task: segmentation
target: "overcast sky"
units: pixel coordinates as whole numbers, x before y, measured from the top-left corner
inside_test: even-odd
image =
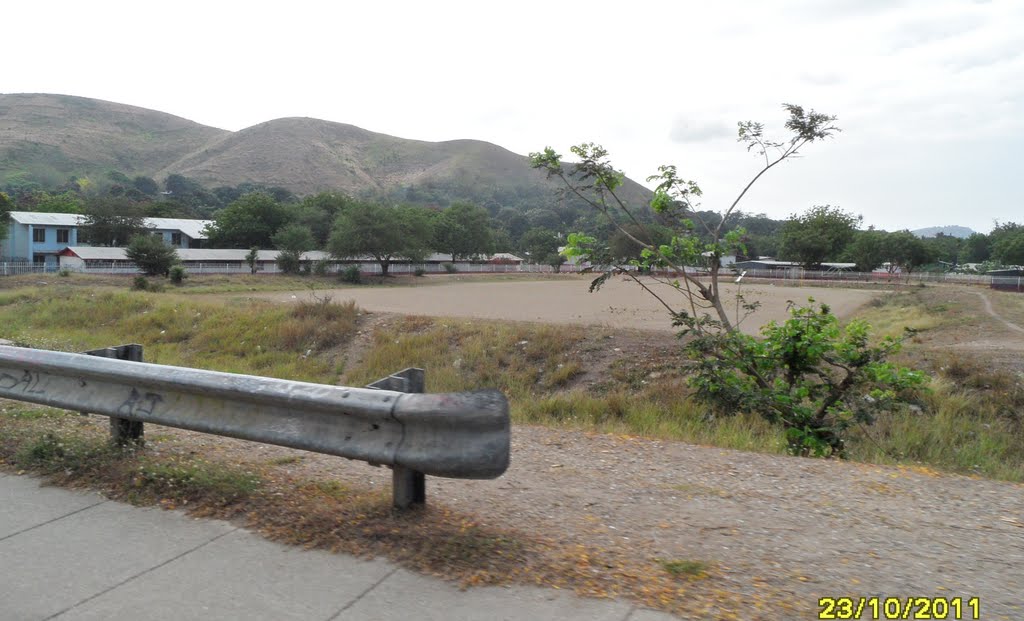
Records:
[[[549,145],[566,154],[570,145],[591,140],[607,147],[616,166],[640,182],[667,162],[704,188],[703,208],[725,209],[759,163],[736,143],[736,121],[752,119],[781,132],[784,101],[838,116],[843,133],[830,142],[812,145],[801,158],[766,176],[741,203],[742,210],[783,218],[818,204],[830,204],[864,216],[865,224],[891,230],[957,224],[988,232],[996,220],[1024,221],[1024,0],[792,0],[621,2],[528,1],[502,2],[308,2],[93,2],[10,2],[4,8],[0,93],[43,92],[93,97],[162,111],[231,131],[279,117],[305,116],[353,124],[377,132],[430,141],[469,138],[485,140],[525,155]]]

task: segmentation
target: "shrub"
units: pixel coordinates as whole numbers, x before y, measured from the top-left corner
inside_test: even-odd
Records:
[[[446,272],[450,274],[452,273],[456,273],[458,270],[454,263],[444,263],[443,265]]]
[[[131,287],[132,290],[140,290],[144,291],[149,289],[149,281],[145,276],[139,275],[134,277],[132,286]]]
[[[341,272],[339,277],[342,282],[353,284],[362,284],[362,277],[359,266],[353,265],[346,268]]]
[[[420,267],[417,267],[414,271],[414,276],[419,277],[420,277],[424,276],[426,272],[424,268]]]
[[[67,268],[61,268],[58,273],[60,277],[69,277],[71,273],[69,269]]]
[[[278,255],[276,263],[281,272],[288,274],[296,274],[300,273],[301,263],[301,253],[295,252],[288,250],[281,250]]]
[[[149,234],[134,236],[125,251],[126,257],[137,265],[148,276],[167,275],[172,265],[176,264],[178,257],[175,248],[165,243],[162,238]]]
[[[313,265],[313,273],[318,276],[324,276],[328,274],[330,262],[326,259],[322,259],[314,262]]]
[[[176,285],[182,285],[184,280],[187,278],[187,273],[185,269],[182,265],[175,265],[170,268],[169,277],[171,282]]]
[[[899,351],[903,339],[887,337],[877,346],[869,345],[869,325],[856,319],[843,330],[827,305],[800,307],[790,304],[791,318],[781,325],[771,322],[763,328],[761,339],[735,331],[700,334],[687,345],[687,353],[695,362],[695,373],[688,378],[699,399],[713,406],[724,415],[746,410],[784,427],[789,450],[792,454],[845,457],[845,433],[853,424],[872,424],[875,413],[888,410],[900,402],[900,394],[925,382],[926,374],[894,366],[885,359]],[[704,320],[680,315],[677,323],[690,327]]]

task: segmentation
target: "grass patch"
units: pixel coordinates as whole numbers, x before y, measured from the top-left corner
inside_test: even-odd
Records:
[[[696,560],[670,560],[658,559],[657,561],[662,568],[673,577],[678,578],[687,578],[696,579],[706,577],[710,566],[706,561]]]
[[[310,354],[327,352],[346,342],[355,333],[360,314],[354,304],[304,303],[292,307],[257,301],[237,301],[227,304],[207,303],[168,297],[146,292],[114,291],[92,291],[57,287],[15,295],[7,294],[10,303],[0,306],[0,336],[29,346],[62,351],[80,351],[135,341],[144,345],[146,362],[327,383],[335,382],[337,365],[333,356]]]

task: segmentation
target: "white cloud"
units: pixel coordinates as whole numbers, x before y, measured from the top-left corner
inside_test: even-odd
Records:
[[[513,3],[379,1],[374,3],[251,2],[244,5],[184,0],[172,6],[98,0],[94,2],[11,3],[5,10],[5,24],[46,24],[44,45],[38,27],[6,28],[4,48],[20,52],[0,73],[0,92],[64,92],[158,109],[232,131],[281,116],[310,116],[357,125],[375,131],[427,141],[478,137],[524,154],[550,144],[564,153],[569,145],[590,140],[603,143],[626,172],[640,181],[663,163],[674,163],[703,186],[708,208],[727,204],[758,163],[731,140],[738,120],[755,119],[781,131],[781,102],[793,102],[837,115],[844,134],[807,152],[807,158],[770,175],[752,194],[752,208],[780,217],[822,201],[860,210],[879,227],[956,222],[981,229],[994,218],[1013,220],[1024,203],[1006,163],[1006,142],[1024,134],[1024,38],[1024,2],[1014,0],[968,3],[957,0],[755,0],[733,3],[635,1],[628,4],[524,1]],[[963,197],[982,193],[987,198],[965,210]],[[1007,171],[1004,178],[984,171]]]

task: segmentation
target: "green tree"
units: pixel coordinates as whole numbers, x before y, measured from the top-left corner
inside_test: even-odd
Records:
[[[680,290],[686,310],[676,308],[659,296],[660,301],[676,320],[699,332],[737,329],[723,301],[720,285],[720,261],[712,260],[707,283],[686,267],[700,264],[707,253],[714,259],[730,254],[742,254],[745,249],[741,241],[745,231],[741,229],[726,230],[726,225],[746,194],[763,175],[784,161],[798,155],[805,146],[829,138],[840,130],[834,125],[835,117],[815,112],[793,104],[783,104],[789,116],[784,126],[790,133],[789,139],[777,140],[765,136],[763,123],[748,121],[738,123],[738,139],[764,163],[722,214],[717,214],[717,223],[708,221],[697,208],[702,191],[695,182],[681,178],[674,164],[659,166],[659,174],[647,179],[659,182],[649,207],[664,221],[673,223],[674,236],[668,244],[656,246],[637,239],[632,240],[642,247],[642,265],[649,268],[656,267],[674,272],[674,277],[659,280],[664,284]],[[613,167],[604,148],[591,142],[572,147],[571,151],[579,161],[571,166],[563,166],[560,155],[550,147],[530,155],[532,167],[546,171],[549,178],[558,178],[565,186],[569,195],[590,206],[612,226],[622,230],[621,221],[644,226],[639,210],[623,201],[618,191],[624,183],[625,175]],[[586,258],[596,252],[608,257],[607,248],[600,248],[592,236],[578,233],[569,235],[568,255]],[[635,278],[634,273],[611,261],[608,268],[592,284],[593,291],[614,274],[622,273]],[[714,318],[705,322],[703,311],[709,308]],[[637,280],[649,293],[655,293],[643,283]]]
[[[356,259],[369,256],[374,258],[381,267],[382,274],[387,275],[392,261],[398,257],[408,258],[414,261],[422,259],[430,248],[432,231],[425,212],[421,209],[413,207],[388,207],[377,204],[358,202],[341,211],[336,221],[327,246],[332,255],[341,259]]]
[[[556,233],[547,228],[532,228],[523,235],[521,245],[529,254],[531,262],[536,264],[551,265],[557,273],[561,266],[567,259],[559,253],[559,240]]]
[[[308,228],[298,223],[293,223],[283,227],[273,236],[272,241],[279,251],[277,262],[280,269],[286,273],[298,273],[300,270],[302,254],[314,248],[315,242],[312,234]]]
[[[898,271],[903,274],[908,275],[918,268],[934,261],[935,257],[930,248],[919,238],[908,230],[904,230],[887,234],[884,239],[883,250],[885,258],[885,262],[889,263],[889,271],[894,273]]]
[[[627,223],[618,228],[614,229],[608,242],[608,246],[612,256],[616,261],[625,262],[641,259],[641,254],[644,247],[633,240],[638,240],[649,245],[658,246],[669,243],[673,235],[671,229],[657,224],[648,224],[641,227],[631,223]]]
[[[126,245],[133,237],[149,234],[141,206],[129,200],[121,198],[103,197],[88,200],[84,208],[85,212],[78,230],[78,243],[96,246],[118,247]]]
[[[308,227],[312,233],[316,243],[315,248],[321,248],[325,247],[335,221],[339,213],[349,205],[353,203],[353,199],[344,194],[335,192],[323,192],[304,198],[300,203],[294,206],[293,211],[295,221]]]
[[[898,399],[899,391],[924,381],[923,375],[898,368],[884,361],[900,344],[890,339],[877,346],[870,345],[866,324],[854,322],[843,332],[827,307],[792,308],[791,319],[781,326],[769,324],[760,338],[746,336],[737,329],[742,318],[731,319],[725,308],[719,284],[720,256],[743,252],[743,229],[726,230],[739,202],[761,176],[811,143],[827,138],[839,130],[833,124],[835,118],[787,103],[789,140],[771,140],[765,136],[762,123],[740,122],[738,139],[765,162],[724,213],[713,219],[703,217],[696,207],[702,192],[695,182],[680,178],[674,165],[660,166],[660,175],[648,179],[661,181],[650,207],[667,221],[676,223],[672,240],[657,247],[625,231],[621,220],[644,228],[639,213],[617,194],[625,175],[612,166],[603,147],[587,143],[571,149],[580,162],[571,167],[563,166],[559,155],[550,147],[531,155],[532,165],[563,181],[569,192],[583,200],[642,248],[640,260],[631,265],[669,270],[673,275],[642,280],[614,261],[591,285],[592,292],[615,274],[627,274],[665,306],[676,325],[694,337],[684,347],[698,368],[688,379],[701,398],[717,406],[724,415],[746,409],[784,427],[792,453],[844,456],[843,432],[852,423],[868,420],[862,410],[872,403],[884,408]],[[810,261],[820,263],[829,251],[841,251],[841,241],[850,239],[858,219],[826,206],[817,214],[836,221],[834,239],[823,256]],[[569,235],[569,255],[595,259],[595,264],[610,258],[610,252],[593,237],[577,233]],[[652,281],[672,287],[682,294],[684,308],[677,308],[647,284]],[[697,264],[707,253],[712,257],[706,282],[685,267]],[[757,307],[737,296],[737,303],[750,313]]]
[[[961,249],[961,254],[959,258],[961,263],[980,263],[989,260],[991,253],[991,241],[987,235],[980,233],[972,233],[964,242]]]
[[[862,217],[853,215],[829,205],[813,207],[800,216],[793,215],[783,226],[781,232],[781,257],[787,260],[798,261],[806,268],[813,269],[820,267],[821,263],[830,259],[834,261],[839,259],[846,247],[853,239]]]
[[[65,192],[57,194],[44,193],[38,198],[32,210],[47,213],[59,213],[82,214],[85,209],[85,203],[81,197],[77,194],[72,192]]]
[[[159,186],[155,180],[150,177],[140,175],[133,178],[132,183],[133,187],[140,192],[148,196],[156,196],[159,192]]]
[[[1016,229],[1001,231],[992,247],[993,254],[997,261],[1004,265],[1024,266],[1024,226],[1010,224],[1017,227]]]
[[[9,226],[9,213],[12,209],[13,205],[6,193],[0,192],[0,241],[4,240],[8,234]]]
[[[178,255],[174,248],[164,242],[161,236],[150,234],[142,234],[132,237],[125,251],[127,258],[133,262],[147,275],[153,276],[160,275],[167,276],[172,266],[178,262]]]
[[[245,257],[245,260],[249,267],[252,274],[257,274],[259,251],[260,249],[257,247],[252,247]]]
[[[292,215],[287,208],[280,204],[271,195],[261,192],[255,192],[245,195],[233,202],[224,209],[216,213],[213,225],[207,230],[210,247],[229,248],[249,248],[255,246],[261,248],[269,248],[273,246],[272,237],[277,231],[290,222]]]
[[[922,238],[922,241],[929,251],[935,261],[939,261],[948,268],[955,266],[958,262],[963,242],[960,238],[939,232],[935,237]]]
[[[469,203],[456,202],[442,212],[434,222],[435,246],[438,250],[451,254],[453,262],[460,258],[468,258],[493,252],[493,243],[489,213],[484,209]]]
[[[858,231],[852,242],[848,247],[846,254],[846,258],[856,263],[856,269],[861,272],[870,272],[882,265],[886,261],[885,239],[888,234],[884,231],[870,229],[865,231]]]

